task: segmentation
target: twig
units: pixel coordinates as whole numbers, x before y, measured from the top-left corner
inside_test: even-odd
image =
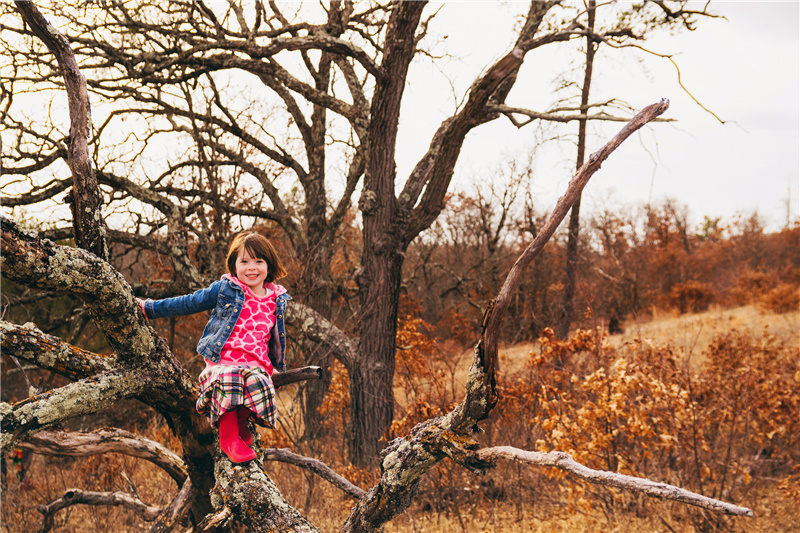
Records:
[[[357,499],[361,499],[366,493],[366,491],[358,487],[333,470],[327,465],[319,460],[295,454],[286,449],[278,449],[272,448],[264,450],[264,459],[267,460],[283,462],[307,469],[315,473],[333,485],[349,495]]]

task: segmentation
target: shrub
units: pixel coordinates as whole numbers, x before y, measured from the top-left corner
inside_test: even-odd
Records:
[[[774,274],[767,273],[748,269],[741,273],[736,280],[733,286],[727,291],[727,298],[731,304],[738,305],[746,305],[755,302],[758,298],[777,284],[777,279]]]
[[[707,284],[700,282],[691,280],[679,283],[673,286],[669,294],[669,300],[671,305],[678,308],[681,314],[689,312],[697,312],[707,309],[713,298],[713,292]]]
[[[756,484],[783,478],[785,493],[794,496],[798,480],[791,477],[793,464],[800,463],[800,348],[784,346],[766,331],[761,338],[734,330],[716,337],[704,354],[704,364],[693,374],[670,347],[644,340],[631,342],[616,350],[606,345],[600,332],[579,331],[568,341],[557,340],[549,329],[540,337],[541,349],[531,354],[527,369],[507,380],[498,409],[509,433],[515,428],[536,437],[535,446],[541,451],[558,450],[567,452],[586,466],[638,476],[679,485],[701,493],[737,502]],[[631,495],[603,489],[594,493],[603,510],[611,516],[618,508],[644,514],[651,503]],[[565,483],[563,490],[581,500],[581,490],[559,472],[547,472],[551,483]],[[699,513],[690,515],[697,531],[717,528]]]
[[[781,283],[769,291],[760,298],[758,305],[763,310],[781,314],[800,310],[800,287],[785,283]]]

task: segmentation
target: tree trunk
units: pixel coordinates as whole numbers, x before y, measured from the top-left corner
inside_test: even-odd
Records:
[[[402,257],[397,251],[392,250],[384,256],[376,254],[371,256],[365,264],[365,272],[371,283],[361,289],[367,294],[362,304],[363,314],[360,321],[359,353],[363,355],[361,363],[350,368],[351,434],[349,455],[353,463],[360,466],[374,464],[379,458],[379,440],[392,422],[394,410],[393,381],[395,365],[397,325],[397,311],[400,292]]]
[[[426,2],[398,2],[391,14],[386,32],[384,58],[381,67],[383,74],[376,86],[372,101],[369,135],[369,154],[364,180],[364,188],[359,204],[363,219],[363,236],[362,269],[357,281],[360,287],[359,352],[361,360],[349,368],[351,401],[351,448],[349,452],[351,463],[364,467],[377,462],[378,441],[392,421],[394,400],[392,388],[397,326],[397,311],[402,263],[402,237],[399,233],[395,192],[395,152],[400,108],[408,70],[415,48],[414,36]]]
[[[567,339],[574,312],[574,303],[577,272],[578,246],[580,223],[580,215],[581,195],[578,195],[577,199],[573,205],[570,214],[568,230],[568,238],[566,254],[566,276],[563,300],[563,311],[562,320],[559,326],[558,336],[563,339]],[[596,4],[595,0],[590,0],[588,8],[588,30],[590,34],[586,38],[586,60],[583,85],[581,95],[581,114],[588,115],[588,102],[592,76],[594,56],[596,49],[591,34],[594,30]],[[576,169],[580,169],[584,162],[586,147],[586,133],[587,119],[579,120],[578,146],[576,164]]]

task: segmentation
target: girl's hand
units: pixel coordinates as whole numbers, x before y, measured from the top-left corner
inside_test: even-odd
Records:
[[[139,305],[141,310],[147,320],[147,315],[145,309],[145,301],[137,297],[135,297],[135,299]]]

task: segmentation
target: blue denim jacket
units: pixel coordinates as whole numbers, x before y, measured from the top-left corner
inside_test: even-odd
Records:
[[[187,315],[214,309],[197,347],[198,353],[213,363],[219,363],[222,348],[227,341],[239,317],[245,298],[244,290],[231,280],[224,278],[204,289],[198,290],[192,294],[159,300],[146,300],[144,304],[145,316],[149,319]],[[287,302],[292,298],[285,293],[278,296],[276,300],[276,322],[271,333],[268,347],[270,360],[274,369],[285,372],[285,327],[284,318]]]

